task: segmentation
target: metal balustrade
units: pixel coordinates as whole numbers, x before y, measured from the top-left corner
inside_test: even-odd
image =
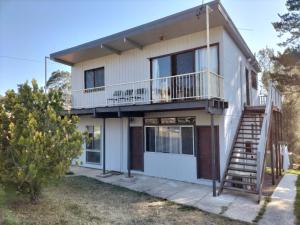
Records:
[[[278,107],[276,108],[281,109],[282,107],[282,95],[280,91],[275,87],[273,83],[272,82],[272,87],[271,91],[269,88],[267,95],[260,95],[259,98],[259,105],[264,106],[268,105],[267,104],[268,99],[269,95],[272,95],[273,106]]]
[[[272,116],[273,107],[275,106],[281,109],[282,105],[282,96],[278,89],[275,87],[271,80],[269,82],[268,94],[266,98],[265,105],[265,110],[264,117],[261,130],[261,133],[258,145],[257,156],[257,191],[259,191],[259,195],[261,195],[262,187],[261,188],[262,183],[265,166],[265,157],[268,144],[269,143],[267,143],[270,132],[270,127]]]
[[[224,98],[223,89],[223,77],[212,72],[208,73],[205,71],[191,73],[178,75],[139,81],[124,83],[108,85],[101,87],[86,89],[72,90],[72,108],[87,108],[112,106],[129,105],[144,104],[170,102],[178,100],[195,99],[208,99],[215,98],[222,99]]]

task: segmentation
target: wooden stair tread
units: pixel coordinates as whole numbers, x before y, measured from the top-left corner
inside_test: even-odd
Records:
[[[257,150],[257,147],[249,147],[249,148],[245,146],[234,146],[234,149],[238,149],[238,148],[242,149],[246,149]]]
[[[239,184],[252,186],[256,186],[256,183],[253,183],[241,181],[229,179],[225,179],[225,182],[236,184]]]
[[[248,133],[240,132],[237,134],[241,135],[239,134],[248,135],[260,135],[261,133],[262,132],[254,133],[255,132],[251,133],[250,132]]]
[[[224,186],[224,189],[229,189],[230,190],[237,191],[242,192],[240,191],[254,194],[258,194],[257,191],[253,191],[245,189],[232,187],[228,186]]]
[[[261,125],[251,124],[246,124],[242,123],[241,126],[246,127],[244,126],[248,127],[250,126],[253,127],[261,127]]]
[[[252,161],[256,160],[255,161],[257,160],[256,157],[254,158],[255,157],[251,158],[244,157],[232,155],[231,158],[234,159],[248,160]]]
[[[259,113],[260,114],[249,113],[248,115],[247,113],[242,117],[245,118],[263,118],[263,115]]]
[[[257,142],[246,141],[246,142],[237,141],[234,143],[239,144],[244,144],[248,143],[246,144],[250,143],[256,145],[260,144]]]
[[[229,166],[228,169],[230,170],[237,171],[248,172],[252,173],[256,173],[258,171],[251,169],[247,169],[243,168],[233,167]]]
[[[259,140],[259,138],[251,137],[238,137],[238,139],[246,139],[255,140]]]
[[[236,177],[247,178],[252,179],[256,179],[256,176],[247,175],[241,174],[231,173],[227,173],[227,176]]]
[[[230,164],[238,165],[249,166],[255,167],[258,165],[255,163],[256,164],[252,163],[238,162],[230,161]]]
[[[246,130],[257,131],[261,131],[261,129],[258,129],[254,128],[256,129],[246,128],[239,128],[239,130]]]
[[[237,154],[241,154],[248,155],[252,155],[256,156],[258,154],[256,153],[252,153],[254,152],[249,153],[251,152],[245,152],[235,151],[232,153]]]

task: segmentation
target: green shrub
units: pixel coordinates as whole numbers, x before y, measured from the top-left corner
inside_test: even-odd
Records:
[[[69,169],[72,160],[80,154],[82,150],[83,136],[77,129],[78,117],[74,116],[60,116],[63,109],[63,101],[61,91],[54,90],[44,93],[43,89],[39,88],[34,80],[31,86],[27,83],[20,86],[17,93],[13,91],[8,91],[0,104],[0,185],[3,185],[5,190],[14,190],[20,193],[28,194],[33,202],[37,201],[43,186],[62,177]]]

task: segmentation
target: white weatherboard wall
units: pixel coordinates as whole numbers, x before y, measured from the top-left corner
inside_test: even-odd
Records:
[[[240,50],[225,30],[222,34],[223,36],[223,43],[220,54],[220,61],[222,70],[221,74],[224,74],[224,94],[225,98],[229,103],[229,108],[225,111],[224,116],[221,122],[223,126],[222,135],[220,133],[224,146],[224,153],[221,157],[221,166],[220,164],[222,174],[225,168],[225,164],[228,157],[233,140],[244,105],[246,101],[246,81],[245,68],[249,68],[249,73],[253,68]],[[257,95],[256,91],[251,88],[251,80],[249,75],[250,95],[251,101],[255,101],[252,98]]]
[[[144,155],[144,174],[152,176],[160,177],[178,180],[196,183],[207,183],[207,180],[201,179],[197,179],[197,163],[195,155],[185,155],[165,153],[145,152]],[[192,116],[196,118],[196,126],[210,126],[210,116],[207,112],[203,111],[191,111],[179,111],[163,112],[147,113],[144,118],[170,117],[188,117]],[[219,126],[220,154],[220,171],[222,175],[222,168],[224,168],[224,154],[225,148],[223,140],[223,121],[222,116],[215,116],[215,125]]]
[[[105,85],[148,79],[150,78],[150,63],[149,58],[166,54],[203,46],[206,44],[205,33],[204,31],[157,43],[149,46],[145,46],[143,50],[135,49],[124,52],[120,55],[114,54],[100,58],[79,63],[72,67],[72,90],[84,89],[84,70],[105,66]],[[229,103],[229,107],[222,116],[216,116],[215,124],[219,126],[220,154],[220,171],[222,176],[233,139],[246,97],[245,67],[251,68],[247,60],[240,50],[235,44],[231,38],[223,28],[219,27],[211,30],[211,43],[219,43],[220,73],[224,78],[224,92],[225,98]],[[144,159],[144,174],[148,175],[168,178],[192,182],[199,182],[197,179],[196,160],[195,156],[176,155],[157,153],[146,153]],[[108,169],[126,172],[127,168],[127,118],[120,119],[106,119],[106,163]],[[196,125],[210,125],[210,115],[203,111],[178,111],[173,112],[148,113],[146,117],[196,116]],[[82,117],[79,128],[85,128],[86,123],[100,123],[103,119],[95,119]],[[142,126],[142,120],[138,119],[130,126]],[[250,89],[252,93],[252,98],[254,103],[255,90]],[[95,167],[96,166],[84,163],[83,166]],[[85,153],[80,157],[85,163]]]
[[[105,85],[108,85],[124,83],[136,81],[141,81],[150,79],[150,58],[194,48],[201,47],[206,45],[206,35],[205,31],[202,31],[177,38],[156,43],[151,45],[145,46],[142,50],[138,49],[134,49],[123,52],[121,55],[113,54],[99,58],[82,62],[77,64],[72,67],[72,73],[71,82],[72,90],[80,90],[84,89],[84,71],[95,68],[104,67],[105,73]],[[222,37],[223,27],[218,27],[211,30],[211,43],[218,43],[222,46]],[[94,98],[97,103],[105,103],[104,98],[104,91],[98,91],[93,94]],[[81,91],[76,94],[77,99],[84,99],[85,93]],[[87,105],[89,101],[79,102],[81,106]]]

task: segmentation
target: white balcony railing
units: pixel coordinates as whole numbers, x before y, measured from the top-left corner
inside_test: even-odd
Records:
[[[282,95],[280,91],[276,88],[275,88],[273,84],[271,85],[273,85],[272,90],[273,91],[268,90],[268,94],[266,95],[260,95],[259,98],[259,105],[264,106],[268,105],[267,104],[268,98],[271,94],[272,95],[273,106],[279,108],[277,109],[281,109],[282,107]]]
[[[270,133],[270,126],[272,122],[272,115],[273,107],[275,106],[281,109],[282,105],[282,96],[278,89],[275,87],[271,80],[269,82],[268,94],[264,103],[265,105],[264,119],[263,119],[260,137],[258,145],[257,154],[257,189],[261,196],[261,188],[263,177],[265,166],[265,159],[266,151],[268,144],[268,140]],[[272,147],[269,146],[271,149]]]
[[[206,99],[217,98],[222,99],[224,98],[223,91],[223,77],[212,72],[208,74],[205,70],[201,72],[198,72],[165,77],[140,81],[116,84],[100,87],[88,89],[74,90],[72,92],[72,108],[87,108],[111,106],[128,105],[170,102],[175,100],[196,99]]]

